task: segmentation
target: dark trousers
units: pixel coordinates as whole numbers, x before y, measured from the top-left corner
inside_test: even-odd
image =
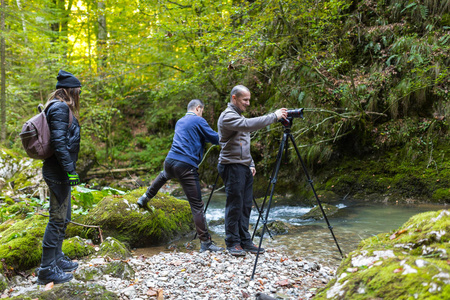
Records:
[[[164,170],[157,176],[152,185],[148,188],[146,193],[149,198],[154,197],[162,186],[169,180],[173,178],[178,179],[189,202],[198,237],[202,241],[206,241],[211,238],[207,229],[207,224],[204,212],[204,204],[202,200],[200,184],[197,169],[187,163],[172,159],[166,159],[164,163]]]
[[[71,193],[69,187],[68,194],[58,200],[53,190],[50,188],[49,222],[48,222],[45,230],[42,244],[43,248],[43,253],[41,266],[48,266],[53,261],[57,259],[63,255],[62,250],[62,244],[64,239],[67,226],[71,219]]]
[[[226,235],[225,242],[227,247],[231,247],[237,245],[245,245],[252,244],[251,236],[248,230],[249,228],[249,222],[252,205],[253,191],[253,176],[249,167],[241,164],[218,164],[218,171],[224,182],[226,192],[225,223],[225,231]]]

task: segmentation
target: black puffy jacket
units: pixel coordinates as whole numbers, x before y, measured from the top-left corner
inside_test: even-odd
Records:
[[[52,146],[55,152],[52,156],[44,161],[43,170],[44,177],[60,182],[67,182],[67,172],[74,172],[76,169],[76,163],[78,159],[78,154],[80,147],[80,126],[77,119],[73,116],[72,124],[69,129],[69,106],[64,102],[59,101],[51,104],[47,111],[47,119],[51,133],[51,140]]]

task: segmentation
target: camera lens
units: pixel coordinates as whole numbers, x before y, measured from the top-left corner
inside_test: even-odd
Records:
[[[303,118],[303,108],[299,108],[299,109],[288,110],[287,113],[287,117],[298,118]]]

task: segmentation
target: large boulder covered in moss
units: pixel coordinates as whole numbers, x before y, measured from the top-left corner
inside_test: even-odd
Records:
[[[25,294],[9,298],[7,299],[24,299],[28,300],[35,299],[58,300],[82,300],[86,299],[95,300],[108,300],[119,299],[119,297],[115,294],[113,292],[107,291],[105,287],[94,283],[85,283],[67,282],[67,283],[55,285],[52,289],[46,290],[44,286],[38,286],[33,290]]]
[[[122,242],[126,243],[131,247],[137,247],[159,245],[192,231],[194,227],[190,207],[188,202],[184,200],[180,200],[168,195],[160,193],[150,201],[148,210],[141,210],[136,203],[137,199],[145,192],[145,189],[139,189],[130,192],[124,195],[114,195],[106,197],[82,219],[77,221],[90,225],[99,225],[105,237],[111,236]],[[88,238],[95,238],[98,234],[98,229],[86,229],[85,233]]]
[[[41,244],[48,218],[40,215],[31,216],[33,217],[18,221],[13,224],[1,233],[0,242],[0,256],[9,270],[22,271],[37,266],[41,259],[42,248]]]
[[[449,263],[450,243],[450,213],[447,209],[435,212],[427,212],[414,216],[399,229],[389,234],[380,234],[361,242],[357,250],[351,252],[341,264],[334,279],[314,299],[450,299],[450,267]]]

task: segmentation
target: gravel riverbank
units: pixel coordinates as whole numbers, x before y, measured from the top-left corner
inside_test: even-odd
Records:
[[[292,257],[280,251],[270,249],[259,257],[254,279],[250,281],[255,261],[256,255],[248,254],[244,257],[234,257],[225,252],[216,253],[206,252],[201,254],[197,251],[160,253],[150,257],[136,256],[121,262],[133,269],[134,273],[131,277],[124,279],[100,272],[90,280],[83,277],[87,270],[98,269],[98,270],[114,261],[103,257],[99,257],[80,261],[80,268],[74,272],[76,279],[71,282],[88,283],[94,283],[102,286],[118,295],[120,299],[186,299],[254,299],[259,292],[277,299],[311,299],[319,288],[323,287],[332,277],[336,273],[334,269],[323,266],[316,262],[306,261],[298,257]],[[46,289],[42,286],[37,286],[35,276],[30,276],[25,280],[17,280],[17,284],[2,294],[4,298]]]

